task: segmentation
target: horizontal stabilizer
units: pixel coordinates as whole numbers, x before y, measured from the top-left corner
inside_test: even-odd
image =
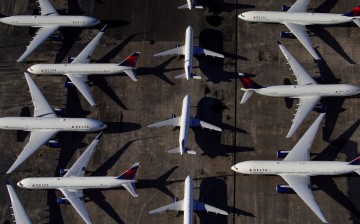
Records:
[[[360,20],[358,19],[353,19],[352,21],[358,26],[360,27]]]
[[[186,4],[179,6],[178,9],[189,9],[189,8],[188,4]]]
[[[357,169],[353,171],[356,172],[359,176],[360,174],[360,169]]]
[[[175,79],[187,79],[186,73],[183,73],[183,74],[176,76],[175,75]],[[201,79],[201,76],[196,75],[192,73],[189,78],[197,79]]]
[[[167,152],[169,153],[180,153],[180,147],[179,147],[172,149]]]
[[[240,104],[245,104],[251,97],[255,92],[254,90],[246,90],[244,93],[244,94],[241,100]]]
[[[136,191],[135,184],[136,183],[125,183],[127,184],[122,184],[123,187],[134,197],[138,197],[138,195]]]
[[[125,73],[134,81],[138,81],[138,80],[135,73],[133,69],[128,69],[130,70],[124,70],[124,74]]]

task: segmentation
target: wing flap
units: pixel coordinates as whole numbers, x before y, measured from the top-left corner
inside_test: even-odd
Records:
[[[193,207],[194,211],[204,211],[211,212],[217,214],[229,215],[227,214],[229,213],[225,211],[212,206],[204,203],[203,202],[194,200],[194,205],[193,203],[194,209]]]
[[[316,200],[310,187],[310,177],[306,176],[286,175],[280,175],[291,187],[300,197],[310,208],[321,220],[322,222],[327,223],[327,221],[322,212]]]
[[[39,89],[28,73],[24,73],[29,87],[30,92],[34,107],[34,117],[57,117],[56,114],[47,101]]]
[[[284,159],[284,161],[309,161],[310,159],[310,150],[315,137],[321,123],[321,122],[325,115],[325,113],[321,113],[318,117],[306,132],[297,143]]]
[[[278,43],[278,44],[281,50],[288,62],[288,63],[293,71],[297,81],[298,85],[304,85],[313,84],[317,84],[317,83],[310,75],[301,65],[292,54],[288,51],[286,47],[279,42]]]
[[[287,12],[306,12],[308,7],[309,3],[310,0],[297,0],[290,8]]]
[[[309,114],[320,99],[322,97],[316,96],[314,97],[305,97],[299,98],[299,107],[297,110],[295,117],[292,122],[292,125],[286,137],[288,138],[292,136],[296,131],[305,119],[307,116]]]
[[[284,26],[285,24],[288,28],[297,38],[302,44],[316,60],[320,60],[321,59],[318,55],[314,49],[311,41],[306,29],[305,25],[296,24],[292,23],[286,23],[285,21]]]
[[[41,27],[37,32],[35,36],[28,46],[27,47],[25,51],[17,61],[17,62],[21,62],[24,60],[38,47],[53,33],[60,28],[58,27],[60,26],[48,26],[44,27]]]
[[[100,140],[102,133],[100,133],[95,139],[88,147],[85,151],[80,157],[73,165],[64,176],[64,177],[75,176],[84,176],[85,172],[85,169],[89,162],[95,150],[96,146]]]
[[[85,206],[84,199],[83,201],[82,195],[82,191],[80,190],[76,190],[70,191],[66,189],[62,188],[58,189],[63,193],[66,198],[72,205],[78,213],[83,219],[87,224],[91,224],[92,222],[92,221]]]
[[[181,116],[173,118],[167,120],[152,124],[147,127],[151,128],[159,127],[170,126],[180,126],[180,120]]]
[[[59,15],[57,11],[54,7],[49,0],[38,0],[41,12],[41,15],[44,16],[50,16]]]
[[[79,91],[89,103],[92,107],[93,107],[97,106],[90,90],[90,88],[88,84],[87,83],[87,75],[77,74],[66,74],[71,81],[76,87]]]
[[[194,49],[193,54],[196,55],[202,55],[211,56],[215,57],[224,58],[224,55],[222,54],[217,53],[203,48],[194,46]]]
[[[154,55],[155,57],[160,56],[175,55],[184,55],[184,46],[182,46],[172,49],[162,52],[158,53]]]
[[[29,141],[20,154],[14,163],[9,169],[7,172],[7,174],[11,173],[14,170],[33,154],[43,145],[53,136],[58,132],[56,131],[47,131],[45,132],[31,132]]]
[[[168,205],[161,207],[157,209],[155,209],[149,212],[149,214],[153,214],[160,213],[166,211],[172,210],[179,211],[184,211],[183,206],[183,200],[179,201],[178,201]]]
[[[20,200],[19,199],[13,187],[9,184],[7,184],[6,187],[7,187],[11,202],[11,206],[13,210],[15,219],[15,222],[21,224],[30,224],[32,223]]]
[[[105,31],[105,26],[94,38],[80,53],[71,63],[73,64],[82,63],[89,63],[92,55],[100,41]]]

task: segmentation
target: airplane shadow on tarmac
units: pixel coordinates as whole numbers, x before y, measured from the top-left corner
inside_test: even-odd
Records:
[[[360,194],[358,190],[359,183],[359,179],[358,174],[350,173],[352,174],[348,174],[336,176],[315,176],[311,178],[311,182],[345,208],[351,213],[351,220],[357,223],[360,221],[360,212],[358,208],[351,199],[358,198],[360,197]],[[321,153],[314,157],[314,161],[333,161],[336,159],[339,152],[345,149],[346,159],[349,162],[359,156],[357,152],[358,144],[350,139],[360,124],[360,119],[336,139],[331,142],[329,146],[324,149]],[[346,195],[338,189],[336,184],[333,179],[334,178],[344,177],[344,176],[348,178],[348,194]]]
[[[207,155],[212,158],[219,156],[224,156],[228,157],[228,154],[239,152],[248,151],[254,151],[254,148],[237,146],[231,145],[227,145],[221,144],[221,132],[213,131],[206,129],[197,128],[193,128],[195,135],[195,140],[198,145],[203,151],[203,155]],[[237,132],[245,134],[249,134],[244,130],[231,126],[222,122],[222,112],[227,109],[221,101],[217,99],[210,97],[203,97],[198,103],[197,108],[197,112],[196,117],[206,122],[208,122],[225,130],[230,130],[233,132]]]

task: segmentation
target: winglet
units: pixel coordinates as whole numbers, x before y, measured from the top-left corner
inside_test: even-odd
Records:
[[[106,24],[101,30],[100,32],[105,32],[107,28],[108,25]]]
[[[131,180],[135,179],[136,174],[139,167],[139,162],[136,162],[131,168],[127,170],[123,173],[117,177],[115,178],[118,179],[127,180]]]

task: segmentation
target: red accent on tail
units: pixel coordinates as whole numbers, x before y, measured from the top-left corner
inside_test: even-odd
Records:
[[[353,16],[359,16],[360,14],[360,6],[356,6],[356,7],[352,9],[352,12]]]
[[[135,52],[137,53],[134,53],[128,57],[123,61],[119,64],[120,66],[135,67],[136,67],[136,64],[140,54],[140,52]]]
[[[249,78],[247,77],[240,77],[240,80],[242,84],[245,89],[258,89],[263,87],[259,85],[255,82]]]
[[[131,180],[135,178],[137,171],[139,167],[139,164],[137,163],[135,164],[129,169],[116,178],[117,179],[124,179]]]

